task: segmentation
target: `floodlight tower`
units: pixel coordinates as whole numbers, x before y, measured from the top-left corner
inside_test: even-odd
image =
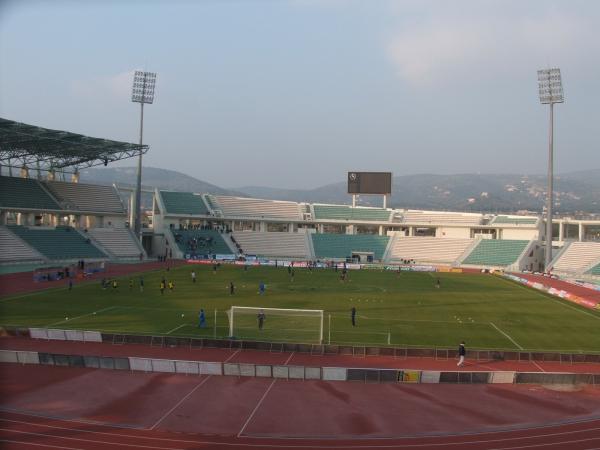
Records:
[[[554,139],[553,130],[554,117],[553,110],[554,103],[563,103],[564,99],[560,68],[546,69],[538,70],[539,97],[541,104],[549,104],[550,108],[549,131],[548,175],[546,217],[546,239],[545,270],[548,271],[552,258],[552,229],[553,185],[553,143]]]
[[[140,121],[140,131],[139,142],[140,148],[143,144],[143,128],[144,104],[153,104],[156,77],[156,73],[141,71],[135,71],[132,90],[132,102],[140,103],[141,110]],[[142,233],[141,210],[141,189],[142,167],[142,150],[140,149],[138,161],[136,186],[133,205],[130,216],[133,216],[134,228],[135,235],[141,240]]]

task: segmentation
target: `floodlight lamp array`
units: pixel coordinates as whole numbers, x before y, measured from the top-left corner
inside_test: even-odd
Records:
[[[546,69],[538,70],[538,86],[540,102],[543,104],[562,103],[564,102],[564,97],[560,68],[552,68],[550,69]]]
[[[134,76],[132,92],[132,102],[145,103],[151,104],[153,103],[156,80],[156,73],[140,71],[135,71]]]

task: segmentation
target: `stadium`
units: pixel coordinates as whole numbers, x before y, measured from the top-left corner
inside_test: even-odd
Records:
[[[344,183],[343,201],[297,201],[219,189],[183,189],[147,184],[143,176],[154,153],[171,154],[174,167],[187,157],[178,155],[176,130],[190,125],[179,110],[182,91],[165,89],[168,114],[178,118],[144,128],[144,108],[153,104],[157,73],[140,70],[127,72],[127,89],[140,108],[138,144],[117,138],[120,125],[105,116],[107,135],[82,134],[74,130],[94,129],[91,119],[67,110],[74,128],[58,129],[42,121],[19,121],[19,114],[0,118],[0,445],[7,449],[315,449],[600,449],[600,218],[583,210],[563,214],[553,186],[554,107],[564,101],[559,68],[538,70],[539,101],[550,110],[547,188],[535,192],[536,211],[515,203],[503,208],[418,208],[394,191],[396,160],[382,150],[378,173],[353,161],[351,151],[340,157],[352,169],[331,168]],[[86,169],[107,170],[133,163],[125,182],[103,183],[86,179]],[[290,151],[282,167],[257,153],[255,158],[269,176],[282,170],[301,172]],[[187,163],[199,174],[217,169],[216,158],[208,152]],[[71,90],[86,99],[85,109],[103,108],[111,98],[98,100],[76,82]],[[91,90],[123,93],[121,78],[96,82]],[[155,144],[157,127],[175,143],[166,150]],[[230,126],[233,116],[216,109],[214,117]],[[485,162],[491,166],[511,157],[509,151]],[[236,178],[236,155],[231,151],[231,178]],[[579,193],[561,192],[561,198],[581,199]],[[218,78],[230,72],[216,63]],[[313,158],[314,171],[327,159]],[[230,86],[224,82],[215,89],[224,94]],[[306,189],[320,188],[308,181]]]

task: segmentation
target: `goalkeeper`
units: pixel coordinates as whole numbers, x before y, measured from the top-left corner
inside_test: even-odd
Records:
[[[258,325],[259,330],[262,330],[264,325],[264,322],[266,317],[263,310],[261,309],[257,315]]]

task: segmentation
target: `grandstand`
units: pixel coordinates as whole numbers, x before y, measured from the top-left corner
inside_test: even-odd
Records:
[[[516,263],[531,241],[525,240],[507,240],[481,239],[474,248],[462,262],[465,265],[469,265],[489,267],[505,267]]]
[[[87,212],[92,212],[95,214],[114,214],[121,215],[126,213],[120,197],[115,188],[111,186],[107,186],[67,182],[57,181],[47,181],[42,184],[52,193],[64,210]]]
[[[480,214],[467,213],[451,212],[429,211],[411,210],[403,211],[404,223],[425,224],[448,224],[471,225],[478,225],[482,223],[483,216]]]
[[[90,238],[109,255],[113,258],[120,259],[139,259],[140,255],[144,253],[143,249],[129,228],[91,228],[87,233]]]
[[[78,231],[70,227],[64,227],[48,228],[38,227],[8,226],[9,230],[46,258],[52,260],[89,259],[107,259],[107,255],[94,246],[89,239],[84,238]]]
[[[422,237],[404,237],[397,232],[393,239],[391,250],[388,260],[395,263],[399,263],[405,260],[413,260],[419,263],[431,263],[452,264],[456,262],[459,258],[473,243],[474,239],[448,238]]]
[[[212,258],[212,255],[219,254],[232,254],[233,252],[220,233],[216,230],[200,229],[193,229],[189,230],[183,229],[171,230],[176,244],[180,251],[185,255],[193,256],[200,255],[206,255]]]
[[[184,215],[208,215],[209,212],[201,196],[203,195],[186,192],[158,191],[165,209],[165,214]]]
[[[359,254],[372,255],[373,260],[382,260],[389,240],[388,236],[366,235],[355,235],[333,234],[324,233],[322,234],[312,234],[312,240],[316,258],[321,259],[343,259],[350,258],[355,254]]]
[[[293,221],[297,221],[302,219],[300,207],[299,203],[284,201],[278,201],[248,198],[239,197],[223,196],[219,195],[214,197],[216,201],[213,209],[217,209],[221,211],[223,215],[233,217],[247,217],[277,219],[284,219]]]
[[[27,244],[13,233],[6,227],[0,225],[0,263],[27,262],[41,262],[44,258],[42,255]]]
[[[596,264],[600,264],[600,243],[592,242],[573,242],[566,245],[563,251],[558,254],[551,266],[554,271],[574,275],[581,274],[589,270],[591,274],[595,274]]]
[[[332,205],[314,204],[313,207],[315,220],[339,220],[359,222],[364,221],[369,221],[388,222],[390,219],[391,210],[378,208],[356,207],[337,205]]]
[[[518,216],[513,216],[499,215],[494,217],[490,224],[496,225],[499,224],[524,225],[536,225],[538,222],[538,218],[534,217]]]
[[[4,176],[0,176],[0,206],[3,210],[34,211],[58,211],[62,209],[57,202],[38,180],[33,179]]]
[[[233,236],[240,246],[244,254],[269,257],[303,259],[312,259],[310,253],[306,232],[290,233],[266,232],[234,232]]]

